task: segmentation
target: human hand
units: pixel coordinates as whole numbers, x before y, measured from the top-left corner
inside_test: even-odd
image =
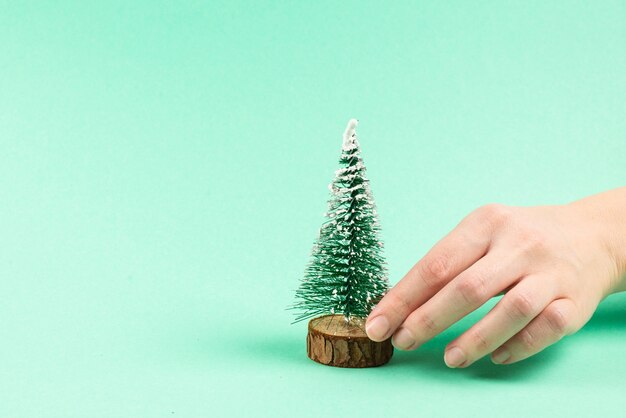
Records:
[[[399,349],[412,351],[485,303],[492,297],[505,292],[502,298],[487,315],[447,346],[444,357],[448,367],[466,367],[490,352],[493,363],[510,364],[529,357],[562,338],[579,330],[589,319],[602,299],[612,292],[624,290],[625,255],[623,250],[626,233],[626,187],[564,206],[510,207],[494,204],[482,207],[470,214],[450,233],[434,246],[378,304],[367,319],[366,332],[373,341],[382,341],[392,336],[392,342]]]

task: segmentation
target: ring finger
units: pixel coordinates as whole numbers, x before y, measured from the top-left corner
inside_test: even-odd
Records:
[[[581,327],[583,322],[581,322],[577,312],[575,304],[570,299],[557,299],[551,303],[529,324],[494,352],[492,356],[493,362],[499,364],[509,364],[522,360],[535,354],[552,344],[560,340],[563,336],[571,334]]]
[[[556,290],[552,280],[542,275],[533,275],[522,279],[519,283],[506,293],[487,315],[459,337],[448,345],[444,356],[446,364],[450,367],[466,367],[496,349],[526,326],[552,302],[556,296]]]

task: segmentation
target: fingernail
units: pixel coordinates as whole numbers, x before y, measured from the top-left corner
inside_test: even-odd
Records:
[[[408,329],[402,328],[397,332],[395,333],[392,339],[392,343],[396,348],[406,350],[411,348],[416,342],[411,332]]]
[[[444,356],[444,360],[447,366],[451,368],[455,368],[459,366],[466,361],[465,355],[461,349],[457,347],[453,347],[447,351]]]
[[[503,364],[508,360],[511,358],[511,353],[505,348],[501,348],[497,350],[492,354],[492,362],[496,364]]]
[[[389,323],[385,316],[380,315],[368,321],[366,325],[366,332],[369,338],[376,341],[380,341],[385,340],[389,331]]]

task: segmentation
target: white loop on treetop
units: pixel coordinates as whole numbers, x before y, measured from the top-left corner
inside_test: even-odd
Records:
[[[344,133],[344,140],[351,138],[354,133],[355,135],[355,130],[358,123],[358,119],[351,119],[348,123],[346,129]]]
[[[358,147],[356,140],[356,127],[359,121],[355,119],[351,119],[348,124],[344,133],[342,147],[344,151],[349,151]]]

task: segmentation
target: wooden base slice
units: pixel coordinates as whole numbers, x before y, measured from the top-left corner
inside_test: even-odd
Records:
[[[308,357],[319,363],[331,366],[353,368],[361,368],[379,366],[388,362],[393,354],[393,347],[390,339],[382,342],[374,342],[367,337],[364,328],[364,320],[359,318],[351,318],[350,323],[346,322],[344,315],[328,315],[312,319],[309,323],[307,339],[307,353]]]

